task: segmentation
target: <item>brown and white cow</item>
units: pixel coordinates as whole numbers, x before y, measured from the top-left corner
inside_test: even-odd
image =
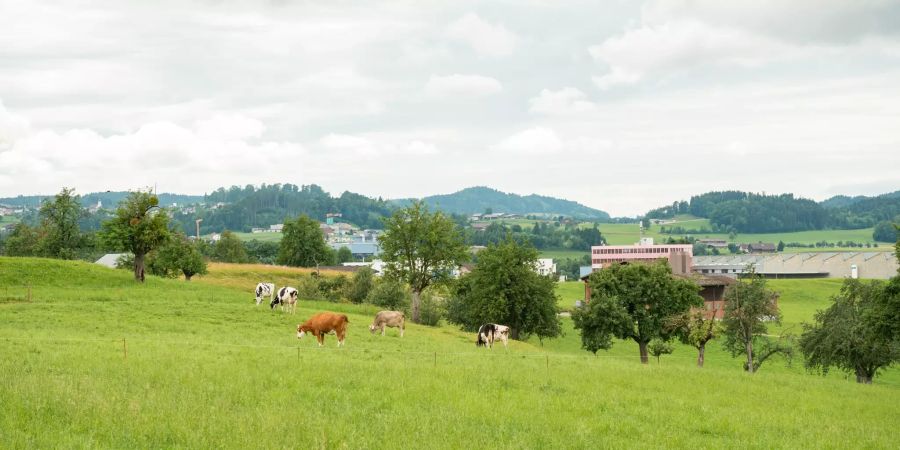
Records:
[[[498,339],[502,340],[505,349],[507,347],[510,330],[509,326],[488,323],[483,325],[479,328],[476,342],[476,346],[486,346],[492,349],[493,342]]]
[[[405,316],[403,312],[397,311],[379,311],[377,314],[373,322],[369,328],[371,333],[374,334],[376,330],[380,329],[382,336],[385,336],[385,327],[395,327],[400,329],[400,337],[403,337],[405,328]]]
[[[300,339],[307,333],[311,333],[315,336],[320,347],[324,345],[324,336],[332,331],[336,334],[338,341],[338,346],[343,346],[346,334],[346,329],[349,321],[346,315],[329,312],[323,312],[314,315],[308,320],[302,324],[298,324],[297,329],[297,338]]]

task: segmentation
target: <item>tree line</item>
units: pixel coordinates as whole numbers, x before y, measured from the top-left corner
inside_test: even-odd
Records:
[[[649,211],[644,217],[648,219],[670,219],[681,213],[709,219],[713,231],[724,232],[759,233],[786,232],[829,229],[856,229],[872,227],[882,222],[896,221],[900,211],[900,195],[890,194],[865,199],[835,207],[828,207],[809,199],[799,198],[791,194],[769,195],[738,191],[716,191],[690,197],[690,201],[680,201]]]

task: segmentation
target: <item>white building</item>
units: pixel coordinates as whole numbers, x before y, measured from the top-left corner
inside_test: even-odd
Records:
[[[535,269],[537,273],[543,276],[551,275],[557,273],[557,267],[552,258],[539,258],[536,263]]]

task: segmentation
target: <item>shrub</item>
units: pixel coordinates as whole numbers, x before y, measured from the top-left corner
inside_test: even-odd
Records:
[[[374,274],[373,270],[367,267],[363,267],[355,273],[347,285],[346,292],[346,296],[352,303],[360,303],[364,302],[374,287]]]
[[[404,283],[394,280],[386,279],[388,280],[381,280],[370,293],[368,298],[368,302],[381,307],[391,310],[405,311],[409,308],[410,294],[409,289]]]

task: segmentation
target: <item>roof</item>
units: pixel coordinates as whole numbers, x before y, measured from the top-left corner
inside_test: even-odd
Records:
[[[702,287],[715,286],[725,286],[733,284],[737,281],[727,276],[712,276],[693,273],[691,274],[675,274],[674,276],[684,279],[692,280],[698,285]]]
[[[125,255],[125,253],[110,253],[103,256],[94,263],[111,268],[116,268],[116,264],[119,257]]]

